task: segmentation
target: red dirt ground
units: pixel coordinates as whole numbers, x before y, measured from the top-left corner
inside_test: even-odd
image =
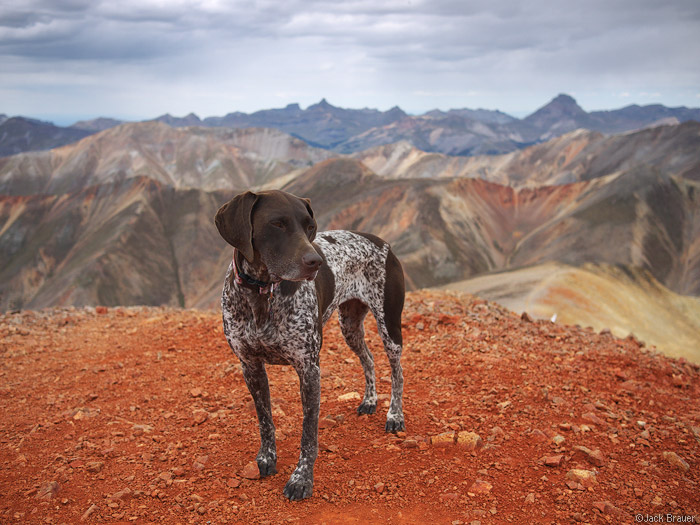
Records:
[[[290,367],[268,367],[278,436],[279,474],[259,481],[240,475],[259,447],[256,416],[236,360],[225,342],[218,313],[154,308],[66,309],[0,314],[0,408],[0,523],[425,523],[628,523],[668,516],[700,522],[700,367],[660,355],[631,338],[620,340],[585,329],[532,321],[470,296],[421,292],[409,294],[404,315],[405,434],[387,435],[383,430],[390,388],[388,365],[372,322],[366,323],[376,361],[380,403],[376,415],[357,417],[357,400],[342,401],[338,397],[365,389],[360,363],[345,345],[335,319],[326,327],[322,363],[322,424],[313,498],[290,503],[281,494],[298,457],[301,422],[298,381]],[[483,442],[474,450],[454,442],[458,431],[476,432]]]

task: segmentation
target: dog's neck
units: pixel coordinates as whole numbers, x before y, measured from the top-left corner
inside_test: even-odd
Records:
[[[260,329],[270,318],[270,303],[277,283],[272,281],[272,277],[264,265],[255,265],[248,262],[238,250],[234,250],[233,260],[234,268],[232,277],[249,306],[253,315],[256,325]]]
[[[261,294],[269,294],[274,291],[274,287],[278,284],[278,280],[272,276],[265,265],[261,263],[254,264],[249,262],[238,250],[234,250],[233,262],[236,282],[239,284],[257,291]]]

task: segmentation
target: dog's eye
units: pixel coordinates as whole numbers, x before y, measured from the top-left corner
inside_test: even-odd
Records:
[[[280,220],[273,220],[275,221],[271,221],[270,223],[273,227],[281,229],[284,229],[284,222]]]

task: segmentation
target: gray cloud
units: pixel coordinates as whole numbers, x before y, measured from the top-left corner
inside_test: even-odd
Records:
[[[624,93],[639,97],[635,102],[700,105],[700,73],[696,64],[700,51],[700,3],[695,0],[660,2],[644,0],[494,2],[490,0],[404,0],[335,2],[327,0],[254,1],[180,0],[73,1],[27,0],[0,5],[0,64],[4,70],[0,96],[10,107],[0,108],[0,112],[42,115],[79,112],[150,117],[160,112],[218,114],[237,109],[248,111],[297,101],[307,105],[325,96],[333,103],[352,107],[401,105],[410,111],[479,105],[517,112],[531,111],[561,91],[573,92],[589,110],[626,104]]]

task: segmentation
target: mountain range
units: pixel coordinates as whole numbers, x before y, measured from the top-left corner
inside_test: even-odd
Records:
[[[700,295],[700,220],[697,189],[700,182],[700,124],[692,122],[606,137],[597,133],[576,131],[549,142],[506,155],[463,159],[411,150],[412,163],[404,162],[400,170],[386,148],[370,150],[354,157],[332,157],[327,150],[314,148],[282,132],[257,128],[242,130],[170,127],[157,121],[120,125],[64,147],[45,152],[32,152],[0,159],[0,225],[1,262],[0,281],[5,291],[0,304],[46,304],[44,300],[22,290],[20,274],[30,272],[40,289],[48,274],[56,275],[56,266],[77,246],[92,244],[80,238],[91,232],[95,222],[111,224],[112,235],[124,228],[124,239],[138,234],[132,229],[143,212],[153,216],[145,224],[154,227],[156,216],[163,232],[171,228],[172,213],[206,230],[218,204],[237,191],[252,187],[280,187],[311,198],[321,227],[371,230],[390,240],[403,259],[409,282],[413,288],[446,284],[483,273],[555,260],[570,264],[601,262],[642,266],[675,292]],[[419,171],[427,156],[434,160],[429,172]],[[35,275],[36,267],[47,265],[45,275]],[[201,261],[208,257],[185,250]],[[70,289],[71,279],[57,278]],[[173,260],[169,266],[183,265],[185,261]],[[405,151],[405,145],[395,145],[394,150]],[[19,253],[22,265],[12,263]],[[65,230],[54,231],[65,220]]]
[[[524,119],[518,119],[496,110],[455,109],[447,111],[434,110],[418,116],[409,115],[397,107],[384,111],[373,109],[348,109],[336,107],[323,100],[303,110],[298,104],[291,104],[283,108],[262,110],[250,114],[234,112],[221,117],[209,117],[202,119],[193,113],[180,118],[167,114],[154,119],[173,127],[187,127],[191,126],[235,128],[261,127],[278,129],[301,139],[313,146],[344,154],[362,151],[372,147],[404,141],[423,151],[465,156],[508,153],[582,128],[607,134],[636,130],[653,125],[700,120],[700,108],[669,108],[661,105],[629,106],[617,110],[585,112],[571,96],[562,94]],[[67,144],[85,136],[122,124],[119,120],[102,117],[94,120],[77,122],[67,129],[44,122],[16,117],[0,123],[0,155],[8,155],[25,151],[47,149]]]
[[[74,142],[91,134],[89,130],[76,128],[55,126],[51,123],[22,117],[9,117],[0,114],[0,157],[29,151],[49,149]]]
[[[280,188],[311,199],[320,229],[347,228],[374,232],[391,242],[404,267],[408,288],[441,287],[477,291],[488,299],[514,297],[512,305],[524,305],[539,316],[559,312],[567,320],[650,334],[651,341],[670,337],[634,327],[675,310],[691,332],[700,329],[700,239],[700,122],[689,121],[616,134],[577,129],[538,144],[499,155],[455,156],[422,150],[406,140],[343,155],[311,144],[276,128],[174,127],[158,120],[110,126],[73,143],[45,151],[27,152],[0,158],[0,309],[37,308],[54,305],[131,304],[215,307],[231,252],[211,222],[218,207],[235,193],[252,188]],[[617,295],[630,299],[613,317],[602,305],[592,321],[592,304],[608,304]],[[593,287],[584,296],[581,286],[602,281],[606,286]],[[504,126],[509,119],[502,114],[489,116]],[[564,316],[573,302],[580,307],[571,317]],[[492,277],[488,286],[472,281]],[[630,304],[645,309],[635,313]]]

